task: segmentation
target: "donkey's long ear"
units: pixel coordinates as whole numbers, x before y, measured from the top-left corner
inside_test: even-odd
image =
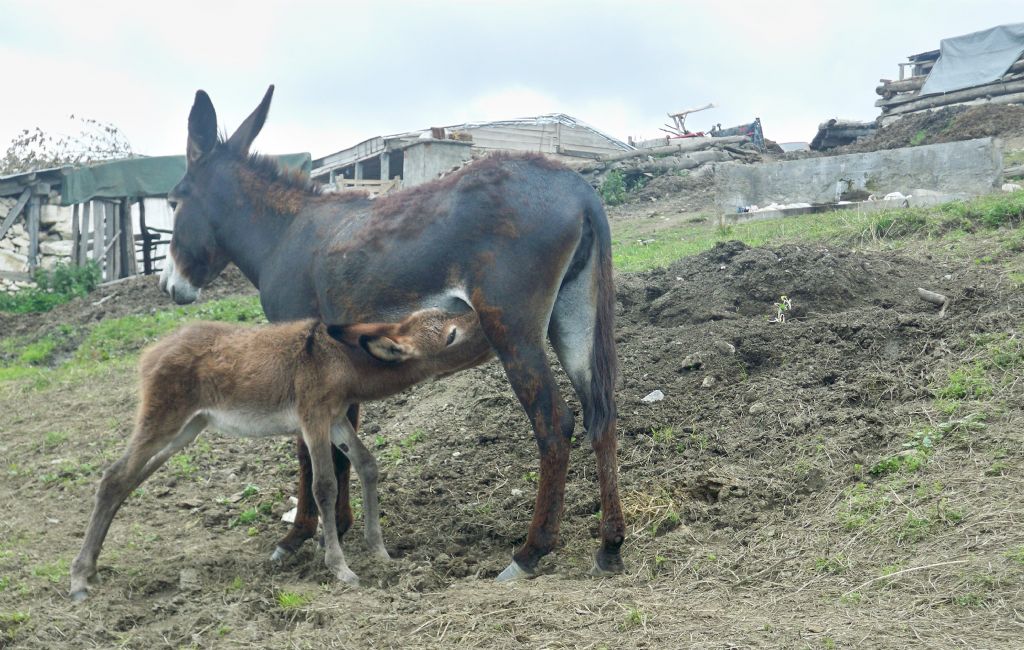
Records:
[[[215,109],[209,96],[204,90],[198,90],[188,118],[187,162],[191,165],[203,155],[212,150],[216,144],[217,138],[217,119]]]
[[[248,155],[250,146],[261,130],[267,117],[275,85],[270,85],[263,99],[257,107],[228,140],[228,144],[231,149],[242,156]]]
[[[394,363],[406,361],[420,355],[412,345],[401,342],[400,337],[394,335],[398,325],[391,323],[361,323],[352,325],[327,325],[327,332],[333,338],[347,345],[354,347],[360,347],[370,355],[379,360]]]

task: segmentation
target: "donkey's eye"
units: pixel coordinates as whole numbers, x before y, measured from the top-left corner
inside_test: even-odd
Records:
[[[454,343],[457,333],[457,328],[453,328],[447,337],[446,346],[450,346]]]

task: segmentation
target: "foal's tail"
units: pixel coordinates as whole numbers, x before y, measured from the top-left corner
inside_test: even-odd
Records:
[[[615,294],[612,272],[611,241],[608,220],[602,204],[595,194],[587,210],[587,218],[593,233],[597,256],[595,267],[597,285],[596,314],[594,325],[589,394],[589,409],[584,409],[584,426],[590,437],[595,440],[604,435],[614,435],[616,412],[614,393],[618,375],[618,366],[614,330]]]

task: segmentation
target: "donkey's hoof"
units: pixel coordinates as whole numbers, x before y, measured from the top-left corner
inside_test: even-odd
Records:
[[[289,551],[280,546],[276,546],[270,557],[270,561],[277,564],[281,563],[288,557],[293,553]]]
[[[622,574],[625,570],[621,555],[608,553],[599,550],[596,555],[594,564],[590,572],[591,577],[608,577]]]
[[[337,579],[353,587],[358,587],[360,584],[358,576],[348,568],[346,567],[338,570],[336,574]]]
[[[88,598],[88,588],[80,588],[71,591],[70,596],[70,600],[74,603],[80,603],[84,601]]]
[[[496,582],[508,582],[517,580],[528,579],[534,577],[534,574],[521,567],[514,559],[495,579]]]
[[[378,560],[384,562],[389,562],[393,560],[387,550],[382,546],[371,549],[371,554]]]

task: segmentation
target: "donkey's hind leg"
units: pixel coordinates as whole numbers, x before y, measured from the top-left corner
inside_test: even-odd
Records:
[[[71,568],[71,597],[75,602],[87,598],[89,583],[96,575],[96,561],[114,516],[130,493],[176,452],[191,442],[202,430],[206,423],[204,417],[194,416],[182,427],[182,417],[166,416],[155,423],[143,417],[133,433],[127,449],[121,458],[106,470],[100,482],[95,499],[95,504],[82,547]]]
[[[613,305],[607,302],[612,288],[604,285],[595,269],[601,262],[595,249],[583,269],[575,277],[563,283],[555,303],[549,327],[549,338],[563,368],[568,375],[583,409],[585,429],[595,453],[600,491],[602,544],[597,553],[592,575],[618,574],[623,571],[620,549],[624,539],[625,527],[618,491],[616,448],[614,386],[616,371],[614,340],[611,325]]]

